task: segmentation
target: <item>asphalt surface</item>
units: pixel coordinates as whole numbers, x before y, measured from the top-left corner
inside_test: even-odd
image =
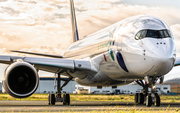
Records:
[[[147,107],[144,105],[137,105],[132,102],[113,102],[108,102],[82,101],[84,102],[78,101],[73,101],[72,100],[71,105],[62,105],[62,103],[56,103],[56,105],[48,105],[48,102],[46,101],[0,101],[0,112],[40,112],[84,112],[95,112],[102,111],[100,112],[107,111],[112,111],[110,112],[117,111],[127,111],[132,112],[133,110],[140,111],[154,111],[158,112],[160,110],[161,112],[166,111],[167,113],[167,111],[180,113],[180,103],[161,103],[161,106],[159,107],[154,106],[154,105],[151,107]]]

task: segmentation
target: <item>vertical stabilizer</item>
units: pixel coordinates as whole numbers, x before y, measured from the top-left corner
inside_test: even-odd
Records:
[[[73,42],[75,42],[79,40],[79,38],[77,26],[76,18],[75,11],[74,4],[73,0],[70,0],[70,10],[71,16],[72,30],[72,34]]]

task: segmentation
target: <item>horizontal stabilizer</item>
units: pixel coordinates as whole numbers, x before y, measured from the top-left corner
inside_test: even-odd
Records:
[[[55,55],[47,54],[37,53],[31,52],[21,51],[13,50],[9,50],[12,52],[22,53],[27,54],[35,55],[48,57],[57,58],[63,58],[63,56],[59,55]]]

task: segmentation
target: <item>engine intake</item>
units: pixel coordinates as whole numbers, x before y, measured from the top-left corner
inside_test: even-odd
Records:
[[[34,93],[38,87],[39,83],[39,77],[37,72],[35,68],[30,64],[26,62],[16,62],[12,64],[5,70],[4,80],[3,81],[3,86],[7,93],[12,96],[16,98],[23,98],[28,97]]]

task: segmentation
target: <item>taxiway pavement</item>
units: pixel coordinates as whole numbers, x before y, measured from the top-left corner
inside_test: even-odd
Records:
[[[135,110],[144,111],[159,111],[159,110],[163,111],[167,111],[167,110],[176,112],[180,112],[180,103],[162,103],[160,107],[154,107],[156,106],[148,107],[144,106],[146,105],[137,105],[132,102],[122,102],[110,101],[106,102],[92,101],[71,101],[71,105],[62,105],[62,103],[56,103],[56,105],[48,105],[48,102],[46,101],[0,101],[0,112],[40,112],[86,112],[95,111],[93,112],[100,111],[130,111]]]

